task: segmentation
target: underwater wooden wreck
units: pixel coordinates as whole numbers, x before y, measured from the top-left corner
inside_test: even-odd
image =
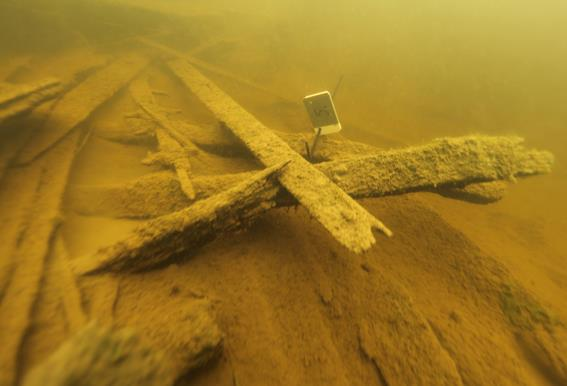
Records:
[[[79,376],[91,379],[91,384],[121,383],[126,379],[141,385],[172,384],[176,379],[216,357],[222,349],[223,335],[211,314],[207,299],[194,300],[178,317],[186,322],[183,328],[165,324],[145,343],[144,332],[116,331],[89,321],[97,315],[87,315],[78,282],[85,277],[107,274],[119,275],[165,267],[197,253],[202,246],[222,235],[245,228],[272,208],[301,205],[347,250],[362,254],[376,243],[373,230],[395,238],[397,230],[368,212],[356,199],[426,191],[479,204],[500,200],[509,182],[550,172],[554,161],[551,152],[526,148],[521,137],[470,136],[438,139],[426,144],[386,150],[360,143],[331,137],[321,139],[315,164],[308,161],[304,146],[307,135],[274,132],[207,78],[191,58],[146,40],[137,54],[120,56],[92,70],[77,69],[83,76],[64,80],[49,79],[20,87],[0,87],[0,121],[5,131],[23,122],[24,130],[10,134],[10,148],[0,153],[0,200],[2,219],[17,224],[0,236],[0,254],[3,258],[0,274],[0,385],[12,385],[18,378],[25,385],[62,385]],[[129,91],[137,110],[128,113],[135,122],[133,128],[97,133],[108,140],[123,143],[146,141],[158,145],[142,162],[174,171],[170,173],[157,172],[134,181],[106,186],[68,185],[68,176],[78,155],[92,136],[89,119],[123,89]],[[33,318],[32,311],[38,300],[48,258],[57,261],[56,280],[67,284],[61,294],[73,336],[40,365],[23,375],[17,362]],[[81,214],[145,220],[127,236],[89,256],[70,256],[61,242],[63,194],[72,198],[72,210]],[[200,128],[177,119],[154,97],[161,92],[149,86],[146,70],[152,65],[165,69],[212,112],[220,124],[214,128]],[[194,175],[193,164],[214,156],[229,158],[236,156],[257,160],[265,169],[214,175]],[[39,127],[25,127],[26,114],[31,112],[42,119]],[[461,384],[459,379],[448,374],[448,384]]]

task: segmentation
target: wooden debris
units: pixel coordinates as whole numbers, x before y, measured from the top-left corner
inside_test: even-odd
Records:
[[[186,152],[183,147],[165,131],[161,129],[156,129],[156,136],[158,140],[160,151],[149,156],[144,162],[148,164],[158,163],[173,166],[182,190],[189,199],[194,200],[195,198],[195,191],[191,179],[191,166]]]
[[[144,386],[172,385],[175,380],[175,374],[164,353],[153,349],[144,342],[141,336],[130,330],[120,330],[116,331],[110,328],[101,327],[94,323],[90,323],[72,338],[64,343],[43,363],[34,369],[24,378],[23,386],[62,386],[78,384],[85,386],[137,385]]]
[[[63,138],[73,129],[86,120],[92,113],[96,109],[113,96],[143,68],[148,64],[148,58],[139,56],[129,55],[120,58],[90,76],[76,87],[62,97],[55,107],[48,119],[36,134],[33,144],[22,151],[18,158],[20,164],[29,163],[44,153]]]
[[[9,119],[22,114],[29,112],[42,103],[59,95],[62,91],[61,83],[58,79],[51,78],[33,83],[22,85],[0,85],[0,125]]]
[[[133,82],[130,88],[131,94],[139,106],[158,124],[160,128],[156,130],[156,135],[160,149],[159,153],[153,155],[150,159],[168,165],[173,166],[177,175],[180,184],[183,191],[189,199],[193,200],[195,197],[195,193],[193,185],[191,181],[191,165],[188,158],[188,153],[175,138],[180,136],[164,114],[160,110],[157,105],[147,82],[143,77]]]
[[[11,385],[18,381],[18,362],[26,333],[30,326],[35,304],[44,273],[45,260],[50,252],[52,239],[61,219],[60,208],[69,172],[77,151],[80,132],[76,132],[66,138],[49,152],[42,161],[11,172],[2,188],[6,190],[6,194],[15,197],[31,197],[30,202],[23,203],[24,207],[16,224],[15,232],[10,232],[13,239],[6,240],[12,247],[7,251],[9,255],[0,257],[4,266],[6,259],[11,268],[0,306],[0,341],[2,345],[0,352],[0,385]],[[12,185],[12,181],[21,175],[28,177],[33,176],[33,180],[21,181],[22,187]]]
[[[175,75],[241,140],[264,165],[269,166],[291,159],[290,165],[280,177],[280,182],[343,246],[357,254],[369,249],[376,242],[372,232],[374,227],[390,237],[391,231],[308,162],[292,149],[282,140],[199,72],[184,59],[167,63]]]
[[[319,164],[319,168],[342,188],[357,198],[383,196],[389,194],[431,189],[436,186],[504,179],[550,172],[554,157],[549,152],[523,149],[521,138],[509,137],[464,137],[437,140],[430,144],[401,150],[385,152],[379,156],[363,157]],[[268,171],[246,173],[247,179],[229,190],[216,193],[243,176],[237,175],[226,177],[207,177],[195,180],[197,189],[214,195],[183,210],[155,219],[140,227],[128,238],[114,245],[101,250],[94,257],[79,260],[77,270],[81,273],[92,273],[111,270],[130,271],[142,269],[157,265],[180,253],[190,251],[214,238],[216,232],[223,232],[238,228],[242,219],[251,219],[276,205],[289,205],[295,203],[286,193],[274,180],[269,178]],[[207,220],[212,224],[208,228],[202,224]],[[250,185],[255,188],[262,187],[260,191],[250,189]]]
[[[257,216],[275,205],[275,197],[279,189],[276,179],[287,166],[284,163],[268,168],[228,190],[196,203],[185,209],[151,220],[137,228],[130,236],[114,245],[101,249],[92,257],[76,259],[72,262],[76,273],[87,274],[108,271],[135,271],[149,268],[163,263],[178,254],[196,249],[222,233],[241,228],[248,220]]]
[[[553,155],[546,151],[524,149],[522,143],[524,139],[517,137],[468,136],[455,138],[443,138],[426,145],[409,147],[405,149],[385,151],[381,154],[320,164],[320,169],[345,190],[356,197],[368,197],[381,196],[395,192],[401,193],[424,189],[429,189],[446,184],[463,184],[498,180],[549,173],[554,161]]]
[[[452,197],[465,191],[469,196],[460,198],[483,203],[502,195],[508,179],[548,173],[553,163],[553,157],[549,152],[525,149],[519,138],[476,136],[437,140],[427,145],[376,152],[374,156],[338,160],[314,165],[328,175],[341,188],[355,198],[365,198],[419,191],[431,191]],[[70,203],[76,212],[89,215],[105,215],[130,218],[144,218],[162,215],[186,206],[188,202],[181,193],[173,175],[162,173],[146,176],[125,185],[89,187],[72,187],[69,193]],[[256,172],[196,177],[193,181],[196,192],[196,199],[202,199],[219,193],[253,176]],[[278,197],[278,205],[289,205],[295,202],[281,193]],[[366,172],[362,180],[349,164],[355,162]],[[479,162],[483,158],[491,161]]]
[[[462,186],[449,186],[437,187],[433,189],[433,193],[438,193],[446,197],[473,203],[484,204],[495,202],[503,198],[507,188],[507,183],[502,181],[493,181],[484,183],[472,183]],[[337,161],[341,159],[381,154],[384,150],[373,146],[332,136],[327,136],[319,138],[318,148],[314,162]],[[301,154],[304,158],[308,157],[304,144],[311,139],[310,135],[302,134],[278,133],[278,135],[283,139],[296,151]]]

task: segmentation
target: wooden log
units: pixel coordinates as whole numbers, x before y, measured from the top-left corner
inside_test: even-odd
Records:
[[[517,137],[468,136],[464,137],[438,139],[426,145],[409,147],[401,150],[391,150],[375,155],[320,164],[321,170],[346,191],[356,197],[373,196],[380,196],[394,192],[407,192],[422,189],[430,189],[442,185],[482,182],[549,173],[555,159],[550,152],[525,149],[522,144],[524,139]]]
[[[348,166],[352,160],[343,159],[314,165],[333,179],[338,186],[355,198],[365,198],[419,191],[431,191],[454,197],[461,190],[466,190],[469,196],[463,199],[487,202],[502,195],[507,179],[549,173],[554,157],[547,151],[527,150],[518,138],[474,136],[469,137],[438,140],[426,145],[376,152],[376,156],[354,158],[368,177],[361,180]],[[128,218],[145,218],[163,215],[187,206],[189,202],[182,195],[173,175],[165,173],[149,175],[123,185],[90,187],[86,186],[74,186],[69,191],[69,201],[73,210],[84,215],[103,215]],[[196,199],[203,199],[219,193],[253,176],[257,171],[233,174],[196,177],[193,181],[196,192]],[[295,202],[283,194],[278,196],[278,205],[289,205]],[[471,190],[482,189],[486,190],[472,196]],[[480,158],[489,158],[491,162],[479,163]],[[376,160],[384,158],[380,163]]]
[[[264,165],[270,166],[286,160],[291,160],[290,165],[280,177],[280,182],[308,211],[316,219],[328,230],[339,243],[355,253],[360,253],[369,249],[376,242],[372,230],[377,229],[389,236],[393,233],[388,228],[333,183],[322,173],[289,147],[286,143],[199,72],[185,60],[168,61],[169,67],[185,86],[195,94],[252,152]]]
[[[44,153],[76,127],[87,120],[94,111],[126,85],[138,72],[148,64],[148,58],[134,55],[127,55],[116,60],[109,65],[94,73],[64,96],[55,107],[48,119],[36,134],[33,146],[29,146],[21,152],[17,160],[19,164],[29,163]]]
[[[111,246],[101,249],[92,257],[74,259],[73,264],[76,273],[86,274],[110,271],[135,271],[152,267],[165,262],[176,254],[193,250],[213,239],[220,234],[242,227],[247,222],[275,205],[275,197],[280,187],[276,180],[287,164],[283,163],[266,169],[228,190],[198,202],[187,208],[149,221],[135,229],[127,238]]]
[[[550,172],[554,157],[549,152],[523,149],[521,138],[509,137],[473,137],[435,140],[432,144],[395,151],[384,152],[380,157],[372,156],[319,164],[322,170],[354,197],[372,197],[420,190],[429,190],[437,186],[454,184],[465,181],[478,182],[511,178]],[[226,191],[212,196],[185,209],[153,220],[138,228],[131,236],[116,244],[98,251],[94,258],[84,258],[75,263],[77,272],[84,274],[111,270],[130,271],[148,268],[162,263],[177,254],[193,250],[214,238],[216,232],[226,232],[242,226],[240,219],[252,220],[267,209],[277,205],[289,205],[295,202],[270,176],[268,171],[246,173],[247,179]],[[197,188],[210,193],[227,187],[221,184],[231,183],[243,177],[238,175],[226,177],[206,177],[195,184]],[[258,179],[263,190],[257,191],[249,188],[250,184],[257,186]],[[207,221],[212,224],[208,227],[203,224]]]
[[[26,168],[22,170],[16,170],[7,172],[0,187],[0,222],[5,225],[0,233],[0,304],[3,302],[7,289],[10,284],[14,271],[18,264],[18,258],[16,254],[18,247],[20,234],[22,234],[32,215],[36,192],[40,184],[41,169],[38,167],[34,168]]]
[[[160,128],[156,130],[156,136],[159,145],[160,151],[157,155],[161,162],[171,166],[175,169],[179,182],[183,191],[189,199],[193,200],[195,197],[195,191],[191,179],[191,165],[188,157],[188,153],[175,138],[179,136],[167,117],[162,113],[158,107],[154,97],[145,78],[139,78],[132,83],[130,89],[131,94],[136,102],[154,121]]]

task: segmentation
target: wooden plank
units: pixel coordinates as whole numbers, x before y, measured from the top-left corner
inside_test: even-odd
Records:
[[[113,96],[138,74],[138,72],[148,64],[149,59],[143,56],[127,55],[117,59],[109,65],[96,72],[65,95],[57,104],[46,122],[36,134],[33,144],[22,151],[17,160],[19,164],[29,163],[44,153],[63,138],[73,129],[83,122],[99,107],[106,101]]]
[[[377,229],[386,235],[391,236],[392,232],[382,223],[339,188],[326,176],[289,147],[286,143],[185,60],[180,59],[168,62],[168,66],[184,85],[196,95],[252,152],[264,165],[269,166],[290,160],[290,164],[278,180],[308,211],[316,219],[328,230],[339,243],[355,253],[361,253],[371,248],[375,241],[372,230]]]

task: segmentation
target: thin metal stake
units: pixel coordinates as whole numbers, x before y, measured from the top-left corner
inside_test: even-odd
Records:
[[[336,85],[332,94],[332,98],[334,99],[342,83],[342,81],[344,77],[344,75],[342,74],[339,79]]]
[[[315,152],[316,146],[320,137],[322,129],[320,128],[318,128],[314,138],[313,143],[310,149],[309,154],[309,158],[312,160],[314,156]]]

